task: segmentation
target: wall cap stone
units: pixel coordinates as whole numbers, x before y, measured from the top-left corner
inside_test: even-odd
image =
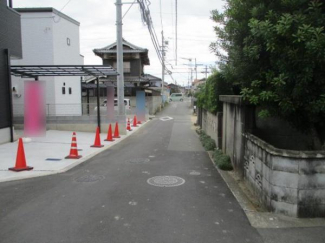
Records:
[[[242,96],[238,95],[220,95],[219,98],[219,100],[225,103],[230,103],[238,105],[242,105],[246,104],[243,100]]]
[[[273,146],[259,138],[250,133],[246,133],[242,135],[250,141],[265,150],[269,153],[276,156],[286,157],[297,158],[304,158],[313,159],[313,158],[317,159],[321,159],[325,158],[325,150],[317,151],[304,151],[292,150],[280,149]]]

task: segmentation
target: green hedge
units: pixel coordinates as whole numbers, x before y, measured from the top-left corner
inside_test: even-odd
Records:
[[[200,137],[200,141],[201,141],[204,148],[208,151],[212,151],[216,148],[216,144],[214,140],[203,131],[199,129],[200,130],[197,130],[198,133]]]
[[[194,94],[197,99],[197,106],[201,108],[203,108],[214,114],[218,112],[222,111],[222,102],[219,101],[219,95],[228,95],[233,94],[232,88],[232,84],[227,82],[222,73],[217,71],[214,71],[207,79],[205,83],[198,86],[198,91]]]
[[[222,153],[222,151],[217,149],[217,150],[214,151],[213,156],[214,163],[216,164],[219,169],[224,170],[228,170],[226,171],[233,170],[233,165],[232,167],[231,161],[229,156]]]

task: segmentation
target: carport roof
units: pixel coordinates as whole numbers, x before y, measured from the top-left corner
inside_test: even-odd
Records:
[[[23,78],[37,78],[40,76],[89,76],[102,77],[115,76],[119,75],[115,69],[111,66],[97,65],[12,65],[11,68],[11,74],[15,76],[19,76]]]

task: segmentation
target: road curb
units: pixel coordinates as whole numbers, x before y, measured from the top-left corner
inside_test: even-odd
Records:
[[[253,203],[249,200],[247,196],[237,182],[227,171],[223,171],[218,168],[215,164],[212,157],[212,151],[207,152],[212,163],[232,193],[243,210],[252,227],[259,229],[282,228],[288,228],[311,227],[321,227],[325,226],[325,218],[295,218],[283,215],[270,212],[262,211],[257,210]]]
[[[14,178],[0,179],[0,183],[27,179],[52,175],[58,174],[66,172],[75,167],[85,162],[99,154],[107,150],[112,147],[121,142],[130,136],[131,136],[144,128],[150,121],[150,120],[147,121],[141,124],[141,126],[137,128],[137,129],[130,132],[127,131],[127,134],[122,136],[122,137],[112,143],[108,144],[94,152],[81,158],[82,159],[77,160],[63,168],[64,169],[53,171],[43,171],[39,170],[29,171],[30,174],[23,175]],[[39,174],[36,173],[41,173]]]

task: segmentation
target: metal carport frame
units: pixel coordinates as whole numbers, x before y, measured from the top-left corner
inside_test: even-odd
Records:
[[[97,85],[97,122],[99,129],[101,124],[100,117],[100,111],[99,106],[100,108],[99,93],[99,77],[117,76],[119,75],[115,69],[111,66],[99,65],[16,65],[10,66],[11,75],[16,76],[23,78],[33,78],[37,81],[40,76],[92,76],[96,77]],[[11,112],[13,108],[11,105]],[[11,128],[13,125],[11,123]]]

